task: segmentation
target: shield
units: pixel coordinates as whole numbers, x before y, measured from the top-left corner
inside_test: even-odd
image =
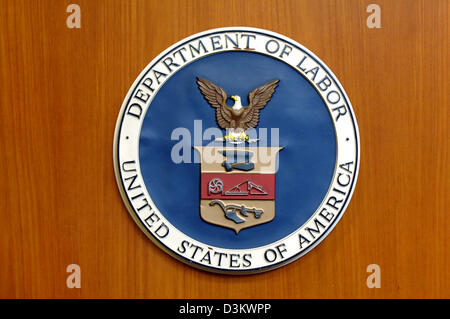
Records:
[[[237,147],[195,146],[194,148],[199,152],[201,160],[201,184],[200,215],[203,220],[212,224],[232,229],[237,233],[243,229],[269,222],[275,218],[275,176],[277,168],[277,156],[282,147]]]

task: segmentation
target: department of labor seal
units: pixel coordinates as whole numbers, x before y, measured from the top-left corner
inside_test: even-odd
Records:
[[[359,166],[359,139],[357,125],[349,99],[337,79],[324,63],[303,46],[284,36],[261,29],[238,27],[231,27],[205,31],[182,40],[159,55],[142,71],[125,98],[117,121],[114,140],[114,164],[117,182],[124,202],[133,219],[154,243],[171,255],[189,265],[215,272],[238,274],[261,272],[279,267],[304,255],[324,239],[342,217],[354,190]]]

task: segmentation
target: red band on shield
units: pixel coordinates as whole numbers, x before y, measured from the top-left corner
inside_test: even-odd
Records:
[[[275,182],[275,174],[231,174],[209,173],[201,174],[201,199],[249,199],[274,200]]]

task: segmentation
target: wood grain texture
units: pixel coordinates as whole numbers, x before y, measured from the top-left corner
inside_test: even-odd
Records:
[[[449,0],[360,1],[356,0],[284,1],[241,0],[237,1],[130,1],[126,0],[20,1],[0,0],[0,251],[0,297],[5,298],[348,298],[450,298],[449,241],[450,218],[449,121]],[[240,277],[210,274],[188,267],[169,256],[150,242],[128,215],[117,188],[113,171],[112,146],[115,123],[123,98],[140,71],[158,54],[172,44],[191,34],[212,28],[237,25],[263,28],[281,33],[303,44],[323,60],[339,78],[350,98],[359,124],[362,154],[360,172],[355,194],[343,218],[325,241],[301,259],[280,269],[263,274]],[[66,266],[73,263],[80,264],[82,272],[82,289],[66,289]],[[381,5],[382,29],[366,28],[366,6],[373,2]],[[82,29],[66,28],[66,5],[79,3],[82,14]],[[382,273],[382,288],[368,290],[366,266],[373,263],[380,264]]]

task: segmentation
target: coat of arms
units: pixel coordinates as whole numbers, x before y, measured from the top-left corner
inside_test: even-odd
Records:
[[[258,142],[247,137],[246,130],[257,127],[259,120],[259,113],[269,102],[280,80],[270,81],[256,88],[249,93],[248,98],[249,102],[248,106],[243,106],[240,97],[236,95],[230,97],[235,103],[231,107],[227,105],[228,95],[221,87],[203,78],[198,78],[197,81],[199,89],[211,106],[216,109],[216,118],[218,126],[226,130],[227,135],[222,139],[234,146],[229,147],[217,146],[194,147],[201,154],[201,192],[200,211],[202,219],[209,223],[232,229],[238,234],[242,229],[271,221],[275,216],[275,186],[276,160],[280,147],[266,147],[250,146]]]

